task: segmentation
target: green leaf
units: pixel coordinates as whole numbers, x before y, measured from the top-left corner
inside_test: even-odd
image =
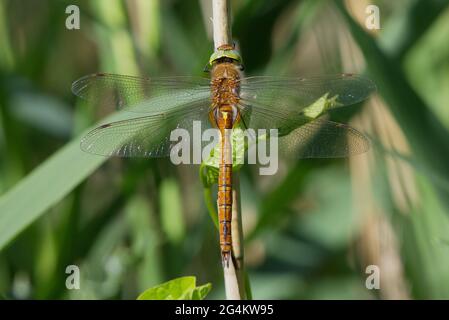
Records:
[[[248,146],[245,142],[245,132],[240,128],[234,128],[231,133],[232,143],[232,160],[233,170],[235,171],[240,169],[244,162],[245,152]],[[208,167],[218,169],[221,161],[221,144],[217,143],[214,148],[211,152],[209,157],[203,163]],[[216,177],[218,180],[218,171],[217,171]]]
[[[93,127],[88,130],[67,144],[34,170],[0,198],[0,250],[4,248],[13,238],[44,213],[62,199],[104,162],[108,159],[107,157],[97,156],[85,153],[80,149],[80,142],[83,135],[95,127]],[[107,118],[101,123],[122,120],[133,116],[122,112],[117,112]]]
[[[200,178],[204,188],[209,188],[218,181],[218,172],[219,174],[218,168],[217,168],[213,166],[208,166],[204,161],[200,166]]]
[[[192,296],[192,300],[203,300],[210,291],[212,287],[212,285],[211,283],[207,283],[207,284],[197,287],[193,290]]]
[[[108,158],[85,153],[80,148],[80,143],[83,136],[100,124],[129,119],[136,117],[131,113],[122,111],[114,113],[86,131],[63,147],[19,182],[10,190],[0,197],[0,250],[6,246],[8,242],[49,209],[62,199],[84,180]],[[117,148],[127,140],[123,139],[117,139],[113,142]],[[173,108],[177,106],[179,100],[173,97],[173,103],[165,106]],[[156,97],[154,101],[148,99],[148,103],[161,104]],[[180,91],[176,93],[183,96],[184,92]]]
[[[218,214],[216,210],[216,204],[213,199],[212,194],[212,186],[218,178],[218,170],[215,168],[206,166],[203,162],[200,166],[199,172],[201,181],[203,185],[203,197],[209,214],[218,231],[219,225],[218,218]]]
[[[204,299],[211,289],[211,284],[209,283],[202,286],[196,287],[196,277],[192,276],[187,276],[174,279],[154,287],[148,289],[138,296],[137,300],[200,300]]]
[[[4,248],[12,239],[45,212],[57,203],[102,164],[108,158],[89,155],[82,152],[79,147],[80,141],[80,137],[69,143],[57,152],[18,183],[10,190],[0,198],[0,250]]]
[[[322,115],[329,110],[337,107],[342,106],[342,104],[338,102],[338,95],[336,95],[328,99],[329,93],[325,93],[324,95],[315,101],[315,102],[303,109],[303,113],[308,119],[306,120],[310,121],[317,118]]]

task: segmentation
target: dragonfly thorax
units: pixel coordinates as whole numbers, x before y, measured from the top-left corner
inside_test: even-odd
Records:
[[[237,106],[240,99],[240,72],[237,66],[231,62],[215,63],[211,71],[211,95],[213,115],[217,124],[219,123],[221,118],[227,118],[226,124],[231,120],[231,128],[238,117],[238,111]]]

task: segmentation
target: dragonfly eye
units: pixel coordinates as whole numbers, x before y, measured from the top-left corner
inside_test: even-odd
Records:
[[[218,48],[211,56],[209,60],[209,65],[212,66],[214,62],[216,62],[224,58],[234,61],[240,64],[242,64],[242,59],[238,51],[234,50],[235,49],[223,48]]]

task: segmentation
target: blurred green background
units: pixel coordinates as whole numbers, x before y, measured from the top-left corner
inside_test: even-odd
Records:
[[[201,75],[212,49],[210,1],[160,0],[114,0],[68,1],[0,0],[0,297],[7,299],[48,299],[135,299],[144,289],[179,276],[196,275],[199,284],[211,281],[213,288],[208,298],[225,298],[217,232],[206,210],[197,166],[175,166],[165,159],[107,159],[82,153],[78,146],[83,132],[104,116],[105,112],[76,99],[70,91],[71,83],[81,76],[99,71],[135,75],[167,76],[174,75]],[[277,176],[259,176],[256,166],[245,166],[241,172],[242,207],[247,265],[254,299],[449,299],[449,40],[449,2],[441,0],[353,1],[310,0],[232,1],[233,35],[242,53],[248,75],[300,75],[348,72],[364,73],[376,82],[379,91],[369,101],[334,115],[335,119],[352,125],[372,137],[373,149],[367,154],[344,160],[303,160],[293,164],[282,163]],[[81,10],[81,30],[66,30],[66,6],[76,4]],[[67,265],[78,265],[81,271],[80,290],[66,290]],[[380,290],[368,290],[365,286],[368,265],[377,265],[381,272]],[[365,23],[369,3],[380,8],[380,30],[367,30]]]

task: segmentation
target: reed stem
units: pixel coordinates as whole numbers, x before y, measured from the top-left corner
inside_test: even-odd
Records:
[[[231,44],[232,38],[230,24],[230,11],[229,0],[212,0],[212,10],[213,16],[212,20],[213,22],[213,33],[214,43],[215,49],[223,45]]]
[[[232,212],[232,251],[229,265],[223,264],[224,280],[226,295],[227,300],[238,300],[247,299],[246,284],[246,280],[244,268],[244,254],[243,241],[242,222],[240,200],[240,185],[238,172],[233,172],[232,195],[233,199]],[[212,0],[213,24],[213,32],[215,49],[223,45],[228,45],[232,43],[229,0]]]

